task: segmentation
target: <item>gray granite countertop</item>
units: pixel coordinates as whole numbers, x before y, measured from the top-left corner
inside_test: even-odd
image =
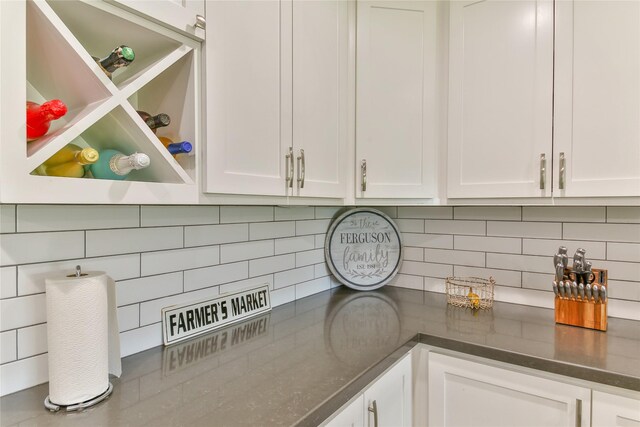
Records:
[[[610,318],[607,333],[554,324],[553,310],[496,302],[492,310],[477,312],[448,306],[442,294],[387,287],[373,292],[359,292],[338,288],[275,308],[270,313],[231,327],[166,348],[158,347],[123,359],[123,376],[113,380],[114,392],[108,400],[82,413],[48,413],[42,404],[49,391],[46,384],[0,398],[0,425],[5,426],[45,425],[52,426],[112,426],[247,425],[258,426],[312,424],[343,402],[354,389],[383,369],[393,355],[419,342],[612,385],[640,390],[640,322]]]

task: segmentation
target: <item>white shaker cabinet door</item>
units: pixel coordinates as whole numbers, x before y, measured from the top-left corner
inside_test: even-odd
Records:
[[[171,26],[181,31],[204,40],[206,23],[204,20],[205,10],[204,0],[108,0],[156,20],[160,22]]]
[[[293,147],[296,160],[296,176],[293,194],[299,196],[344,198],[346,190],[347,95],[348,49],[348,2],[341,0],[293,0]]]
[[[361,393],[356,399],[343,409],[333,418],[325,424],[321,424],[325,427],[364,427],[364,398]]]
[[[365,415],[365,425],[384,427],[412,427],[412,361],[410,352],[398,362],[388,371],[376,380],[364,393]]]
[[[640,196],[640,1],[563,1],[556,1],[556,63],[554,141],[554,174],[558,175],[553,188],[561,196],[575,197],[594,196]],[[564,173],[559,169],[563,167],[560,155],[564,155]]]
[[[592,427],[640,427],[640,397],[633,398],[606,393],[594,390],[592,398]]]
[[[435,196],[436,143],[438,136],[437,126],[439,122],[437,116],[438,95],[436,82],[438,65],[438,27],[437,22],[438,2],[428,1],[358,1],[357,6],[357,26],[356,153],[356,196],[370,198],[427,198]],[[366,176],[362,166],[366,161]]]
[[[286,196],[286,156],[291,146],[291,3],[269,0],[257,1],[207,1],[208,37],[205,43],[206,69],[206,163],[205,178],[206,192],[221,193]],[[289,43],[280,41],[289,39]]]
[[[501,1],[488,0],[484,1],[451,1],[450,18],[450,40],[448,160],[448,198],[513,197],[551,197],[551,188],[553,57],[553,2],[548,0]]]
[[[434,426],[514,427],[519,426],[561,426],[570,427],[590,425],[590,390],[564,383],[435,353],[429,353],[428,400],[429,425]]]

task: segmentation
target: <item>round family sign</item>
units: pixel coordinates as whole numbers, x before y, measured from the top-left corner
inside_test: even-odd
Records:
[[[371,290],[379,288],[389,282],[399,270],[402,258],[402,245],[401,236],[394,222],[386,215],[378,210],[367,208],[357,208],[346,212],[334,220],[330,227],[326,237],[325,246],[325,256],[330,270],[339,281],[349,287],[359,290]]]

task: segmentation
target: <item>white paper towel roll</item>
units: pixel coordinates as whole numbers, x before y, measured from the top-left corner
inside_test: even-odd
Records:
[[[119,377],[121,372],[120,346],[117,319],[115,292],[115,282],[103,272],[88,272],[79,277],[60,276],[46,279],[47,322],[49,379],[49,398],[52,403],[67,406],[89,400],[105,392],[109,383],[109,373]]]

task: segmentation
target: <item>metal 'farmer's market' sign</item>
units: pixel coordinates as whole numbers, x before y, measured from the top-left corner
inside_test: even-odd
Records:
[[[379,288],[389,282],[396,274],[400,266],[402,258],[402,247],[401,236],[394,222],[386,215],[378,210],[367,208],[359,208],[347,211],[334,220],[327,234],[325,245],[325,256],[330,270],[339,281],[349,287],[359,290],[370,290]]]

